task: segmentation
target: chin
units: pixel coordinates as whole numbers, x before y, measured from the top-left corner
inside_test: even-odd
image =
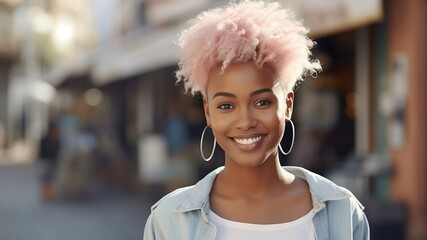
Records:
[[[261,154],[261,156],[255,156],[257,155],[253,153],[249,153],[247,154],[236,154],[232,156],[228,155],[230,156],[227,157],[228,161],[232,161],[237,164],[243,167],[257,167],[262,165],[269,161],[269,156],[263,155],[265,154]]]

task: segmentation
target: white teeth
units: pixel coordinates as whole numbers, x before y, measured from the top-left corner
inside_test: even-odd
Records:
[[[253,144],[259,141],[260,139],[261,141],[261,136],[254,138],[247,138],[243,139],[235,138],[233,139],[238,143],[244,145],[248,145]]]

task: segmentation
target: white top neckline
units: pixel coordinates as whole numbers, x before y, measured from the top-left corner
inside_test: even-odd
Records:
[[[270,224],[261,224],[249,223],[234,221],[223,218],[215,213],[211,210],[210,210],[209,214],[213,223],[220,224],[220,225],[237,229],[247,230],[264,231],[279,230],[279,229],[283,230],[305,224],[312,221],[313,217],[315,213],[313,208],[312,210],[303,216],[295,220],[289,222]]]

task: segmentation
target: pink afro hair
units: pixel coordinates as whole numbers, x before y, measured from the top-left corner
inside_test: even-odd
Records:
[[[181,58],[176,76],[179,82],[184,81],[185,89],[193,94],[200,92],[206,97],[206,86],[211,69],[217,66],[222,66],[223,72],[230,63],[239,63],[254,61],[259,68],[266,64],[273,68],[278,82],[286,90],[290,90],[306,74],[314,75],[321,70],[320,63],[310,59],[311,52],[314,42],[307,37],[308,29],[299,21],[295,20],[294,14],[291,10],[281,8],[279,4],[259,1],[247,1],[232,3],[223,8],[219,8],[203,12],[190,22],[191,26],[182,32],[177,45],[181,48]]]

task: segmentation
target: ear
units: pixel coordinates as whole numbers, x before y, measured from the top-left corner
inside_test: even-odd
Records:
[[[204,110],[206,121],[208,126],[211,126],[210,115],[209,111],[209,107],[208,100],[207,101],[206,97],[203,97],[203,102]]]
[[[295,92],[291,91],[287,94],[286,99],[286,117],[287,119],[291,119],[292,114],[293,110],[294,97],[294,93]]]

